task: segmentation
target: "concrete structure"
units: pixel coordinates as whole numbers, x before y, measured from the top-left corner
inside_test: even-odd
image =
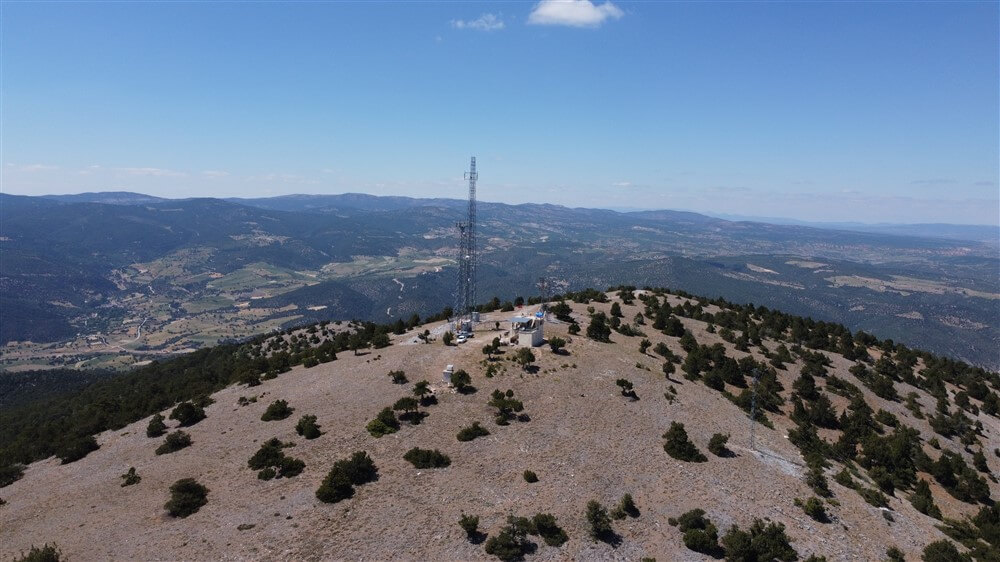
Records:
[[[527,317],[523,316],[518,316],[511,319],[511,324],[509,340],[511,345],[526,347],[536,347],[544,344],[544,318],[536,316]]]
[[[443,372],[443,381],[448,384],[451,384],[451,378],[454,373],[454,367],[452,364],[448,364]]]

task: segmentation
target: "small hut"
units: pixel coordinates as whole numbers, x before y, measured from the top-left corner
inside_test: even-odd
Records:
[[[510,335],[510,344],[524,347],[536,347],[542,345],[544,341],[544,333],[543,329],[544,321],[544,317],[534,316],[516,316],[510,320],[511,324]]]

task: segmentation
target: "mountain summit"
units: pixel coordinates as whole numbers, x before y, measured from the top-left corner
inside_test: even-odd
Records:
[[[625,559],[692,560],[739,555],[781,559],[875,560],[897,553],[913,560],[925,553],[971,551],[978,556],[995,556],[996,484],[1000,375],[842,328],[769,310],[663,291],[626,288],[608,293],[589,291],[565,294],[549,308],[542,347],[510,346],[513,313],[486,309],[472,339],[455,346],[445,323],[389,327],[322,324],[264,337],[147,368],[160,388],[129,396],[111,382],[97,383],[86,399],[107,412],[111,429],[98,434],[93,446],[55,443],[57,456],[28,464],[22,477],[2,488],[3,557],[54,541],[70,559],[505,559]],[[36,414],[86,410],[79,396],[4,412],[3,458],[29,458],[56,426],[27,423]],[[449,384],[441,371],[453,365]]]

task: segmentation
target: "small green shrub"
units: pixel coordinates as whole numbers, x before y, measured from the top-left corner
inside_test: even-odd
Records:
[[[899,548],[895,546],[890,546],[886,552],[886,556],[887,562],[906,562],[905,557],[903,553]]]
[[[705,554],[714,557],[720,549],[718,542],[718,531],[714,524],[709,523],[707,527],[703,529],[689,529],[683,533],[682,538],[685,547],[693,551]]]
[[[822,464],[818,463],[809,463],[809,469],[806,474],[805,479],[806,484],[810,486],[817,495],[821,497],[828,498],[833,495],[829,488]]]
[[[366,429],[371,435],[377,438],[396,432],[399,428],[399,423],[391,408],[386,407],[378,414],[376,418],[367,424]]]
[[[276,477],[280,478],[285,477],[293,477],[302,473],[305,467],[304,461],[290,457],[284,456],[278,466]]]
[[[728,440],[730,436],[727,434],[715,433],[710,440],[708,446],[708,450],[713,454],[719,457],[727,457],[732,455],[732,453],[727,447]]]
[[[527,529],[522,525],[518,525],[513,517],[509,517],[508,522],[497,535],[486,541],[485,552],[496,557],[505,562],[510,562],[521,560],[527,553],[531,552],[534,546],[527,538]]]
[[[437,450],[430,450],[414,447],[404,455],[404,459],[411,463],[415,468],[443,468],[449,466],[451,462],[448,456]]]
[[[79,436],[61,445],[55,454],[61,459],[61,464],[67,464],[83,458],[92,452],[98,449],[99,447],[94,436]]]
[[[294,409],[289,407],[287,401],[283,400],[274,400],[268,407],[260,419],[263,421],[274,421],[286,419],[293,413]]]
[[[370,456],[366,452],[360,451],[352,454],[349,459],[338,461],[334,466],[340,466],[344,471],[353,485],[361,485],[375,481],[378,477],[377,468]]]
[[[539,480],[535,472],[526,469],[523,473],[523,479],[528,483],[535,483]]]
[[[622,378],[616,380],[616,385],[620,387],[621,395],[629,398],[634,401],[638,399],[638,397],[634,389],[633,383],[626,379]]]
[[[394,384],[404,384],[408,382],[407,378],[404,371],[400,370],[389,371],[388,375],[391,379]]]
[[[524,347],[520,347],[514,352],[513,359],[517,364],[521,366],[523,370],[527,371],[531,369],[532,364],[537,360],[530,348]]]
[[[451,378],[451,383],[459,393],[465,394],[469,394],[475,391],[475,387],[471,386],[472,379],[468,372],[460,368],[458,371],[454,372]]]
[[[62,559],[62,553],[58,548],[55,543],[51,544],[46,543],[40,548],[31,545],[30,550],[26,553],[22,551],[20,557],[15,560],[15,562],[60,562]]]
[[[590,536],[595,540],[612,543],[615,542],[616,534],[611,525],[611,520],[605,507],[595,500],[590,500],[586,507],[586,519],[588,523]]]
[[[924,548],[921,559],[925,562],[958,562],[971,560],[971,558],[959,552],[955,545],[949,541],[942,539],[929,544]]]
[[[875,507],[888,507],[889,503],[887,498],[880,490],[873,488],[868,488],[859,485],[855,488],[866,502]]]
[[[177,480],[170,488],[171,498],[164,506],[170,516],[184,518],[195,513],[203,506],[207,503],[207,494],[209,490],[194,479],[190,478]]]
[[[373,461],[366,452],[360,451],[354,453],[349,459],[345,459],[335,462],[333,467],[325,478],[316,492],[316,497],[321,501],[328,503],[335,503],[353,496],[354,492],[353,486],[362,485],[377,480],[378,476],[378,470]]]
[[[413,425],[419,424],[423,417],[419,411],[420,402],[415,398],[408,395],[397,400],[392,406],[392,410],[403,412],[399,415],[399,419],[408,421]],[[418,390],[415,387],[415,392]]]
[[[522,411],[524,407],[522,402],[514,398],[513,390],[508,389],[505,393],[496,388],[491,395],[491,399],[488,403],[489,406],[497,409],[496,423],[499,425],[508,425],[510,420],[514,418],[514,414]]]
[[[683,424],[676,422],[672,422],[669,430],[663,436],[666,440],[664,446],[664,450],[672,457],[678,460],[689,462],[706,462],[707,459],[689,440]]]
[[[165,419],[163,415],[158,413],[153,416],[147,426],[146,433],[147,437],[153,438],[162,436],[166,431],[167,427],[164,422]]]
[[[307,439],[315,439],[322,435],[320,427],[317,423],[317,417],[314,415],[304,415],[299,420],[295,428],[298,435],[305,437]]]
[[[681,532],[694,528],[704,529],[710,523],[709,519],[705,517],[705,511],[699,508],[696,508],[684,513],[674,520],[677,522],[672,524],[676,524]]]
[[[321,501],[327,503],[336,503],[345,499],[352,497],[354,493],[354,489],[350,480],[342,468],[340,468],[335,465],[324,479],[314,495]]]
[[[825,509],[825,506],[822,500],[814,496],[809,498],[804,502],[796,498],[795,503],[802,508],[805,513],[814,520],[825,523],[829,521],[828,515]]]
[[[137,473],[135,467],[130,467],[128,471],[124,474],[121,477],[123,481],[121,487],[129,486],[137,484],[141,481],[141,477]]]
[[[677,525],[686,548],[701,553],[716,557],[720,552],[718,541],[718,532],[716,527],[705,515],[704,509],[693,509],[679,516],[676,520],[672,519],[668,522]]]
[[[939,520],[942,518],[942,514],[938,506],[934,503],[931,491],[927,481],[919,479],[912,494],[909,499],[914,508],[919,512]]]
[[[849,471],[845,468],[844,468],[834,476],[834,480],[839,484],[845,487],[850,488],[854,488],[856,485]]]
[[[272,438],[261,445],[257,452],[248,460],[248,465],[251,469],[258,470],[262,469],[268,466],[276,466],[284,455],[282,451],[287,445],[283,443],[277,438]]]
[[[24,470],[25,466],[22,464],[15,463],[11,464],[0,466],[0,489],[9,485],[23,477]]]
[[[285,478],[297,476],[304,470],[305,465],[303,461],[289,457],[284,454],[283,449],[289,447],[291,443],[282,443],[278,438],[272,438],[261,445],[260,449],[248,460],[248,467],[254,470],[258,470],[258,478],[262,480],[269,480],[273,478]]]
[[[473,440],[479,437],[491,435],[487,429],[482,427],[478,422],[473,422],[473,424],[460,430],[457,435],[457,439],[461,442],[465,442]]]
[[[550,514],[538,513],[532,519],[532,525],[536,534],[540,536],[548,546],[560,547],[568,540],[568,536],[563,529],[559,527],[554,516]]]
[[[617,514],[621,514],[623,516],[614,518],[619,519],[624,518],[624,516],[633,517],[639,517],[640,512],[636,505],[635,505],[633,497],[628,493],[624,494],[619,503],[613,511]]]
[[[783,524],[771,522],[765,524],[764,520],[756,519],[752,524],[747,532],[735,525],[723,536],[721,541],[724,548],[726,558],[730,560],[778,560],[784,562],[792,562],[798,559],[798,554],[790,544]]]
[[[551,351],[556,354],[563,354],[563,352],[567,342],[563,338],[557,337],[551,337],[546,341],[550,347]]]
[[[203,408],[191,402],[180,402],[172,411],[169,417],[173,420],[177,420],[183,428],[193,425],[204,419],[206,415]]]
[[[462,513],[459,521],[459,525],[465,532],[471,543],[481,537],[478,529],[479,521],[479,516],[472,516]]]
[[[160,455],[172,453],[192,445],[192,441],[190,435],[183,431],[179,430],[172,433],[168,434],[164,441],[155,451],[155,455]]]

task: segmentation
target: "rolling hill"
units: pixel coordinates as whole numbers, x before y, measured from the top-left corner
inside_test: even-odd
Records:
[[[93,383],[71,395],[37,398],[0,411],[3,540],[0,555],[5,558],[52,541],[70,559],[440,559],[611,559],[706,560],[715,557],[796,560],[878,560],[896,552],[907,559],[969,551],[979,561],[997,556],[997,473],[1000,469],[1000,375],[830,324],[681,293],[625,290],[577,292],[554,304],[545,327],[548,342],[566,341],[558,353],[544,345],[526,359],[517,348],[502,346],[488,355],[481,347],[504,335],[510,313],[488,312],[469,344],[443,346],[446,325],[436,322],[401,330],[373,348],[349,345],[354,326],[321,324],[208,350]],[[471,375],[456,387],[441,380],[445,363]],[[190,444],[165,449],[165,432],[187,434]],[[107,412],[100,424],[81,428],[90,407]],[[364,326],[364,337],[375,343],[387,327]],[[757,415],[751,444],[749,413],[755,387]],[[20,476],[12,476],[11,460],[30,462]],[[97,450],[79,445],[95,429]],[[167,426],[150,438],[158,411]],[[185,478],[187,495],[169,490]],[[43,449],[51,443],[64,463]],[[155,375],[158,386],[136,384]],[[186,414],[174,405],[192,399]]]
[[[44,198],[0,195],[2,317],[3,369],[24,369],[53,366],[125,368],[136,363],[302,323],[326,319],[387,321],[435,312],[452,301],[456,240],[452,225],[462,216],[464,201],[371,196],[360,194],[296,196],[246,200],[161,200],[127,192]],[[690,213],[669,211],[621,212],[553,206],[480,204],[481,241],[480,294],[507,300],[535,294],[539,276],[562,290],[630,283],[665,286],[771,306],[877,333],[992,368],[1000,365],[1000,285],[996,247],[987,243],[819,229],[801,226],[727,221]]]

